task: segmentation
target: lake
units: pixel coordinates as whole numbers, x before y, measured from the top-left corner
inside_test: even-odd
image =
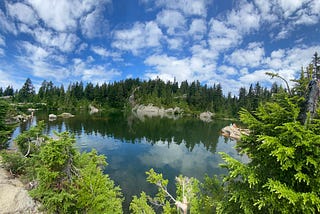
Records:
[[[91,115],[84,111],[82,112],[73,112],[75,117],[66,119],[60,118],[54,121],[49,121],[48,116],[50,112],[36,112],[34,118],[30,121],[20,124],[13,133],[13,138],[39,121],[44,120],[46,123],[45,133],[50,135],[55,131],[61,132],[67,131],[75,135],[77,142],[77,147],[82,151],[89,151],[94,148],[101,154],[104,154],[107,158],[108,165],[105,170],[105,173],[109,174],[116,184],[120,186],[125,197],[124,209],[127,209],[133,195],[137,195],[142,191],[153,194],[156,189],[153,185],[147,183],[145,172],[152,168],[156,171],[163,173],[164,178],[169,179],[169,191],[174,192],[174,178],[180,174],[191,177],[195,177],[202,181],[206,173],[210,176],[216,174],[220,175],[227,172],[218,165],[223,162],[217,152],[223,151],[236,158],[242,161],[247,161],[247,157],[238,155],[237,151],[233,148],[236,142],[232,140],[220,136],[220,130],[225,126],[230,124],[230,121],[217,120],[209,123],[203,122],[196,118],[185,117],[176,120],[165,118],[147,118],[140,120],[132,115],[126,116],[121,113],[117,113],[107,114],[99,113]]]

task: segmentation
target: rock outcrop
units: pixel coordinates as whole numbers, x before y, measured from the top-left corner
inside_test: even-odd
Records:
[[[175,119],[179,118],[180,116],[183,112],[179,107],[165,109],[162,107],[152,106],[154,105],[150,104],[148,105],[136,105],[132,110],[135,116],[136,116],[143,121],[144,117],[165,117]]]
[[[17,115],[6,120],[7,125],[8,124],[12,124],[16,123],[25,122],[33,117],[33,112],[31,115],[21,114]]]
[[[236,140],[240,140],[242,135],[249,135],[250,133],[251,132],[247,129],[243,129],[239,128],[234,124],[224,127],[221,131],[221,134],[226,137],[229,137]]]
[[[30,197],[27,191],[24,186],[18,179],[14,179],[10,178],[9,173],[2,167],[1,156],[0,158],[0,214],[23,213],[37,214],[40,213],[38,210],[39,205]]]
[[[69,118],[73,117],[75,116],[70,113],[63,113],[57,116],[60,116],[58,117]]]
[[[90,111],[88,112],[91,114],[98,113],[99,111],[99,109],[90,104],[89,107]]]
[[[199,118],[201,118],[199,119],[205,122],[211,122],[212,121],[212,117],[215,115],[211,112],[209,111],[205,112],[203,112],[201,113]]]
[[[57,119],[57,116],[54,114],[49,114],[49,121],[53,121]]]

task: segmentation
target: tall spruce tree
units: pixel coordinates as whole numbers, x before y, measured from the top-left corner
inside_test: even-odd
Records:
[[[19,91],[18,96],[18,101],[23,102],[31,102],[35,94],[35,89],[30,78],[27,78],[27,79],[23,86]]]

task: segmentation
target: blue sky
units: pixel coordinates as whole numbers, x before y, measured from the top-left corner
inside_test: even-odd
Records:
[[[63,84],[67,86],[70,82],[78,81],[98,83],[118,81],[127,78],[153,79],[158,77],[166,81],[175,79],[180,82],[186,80],[190,81],[197,80],[204,84],[221,83],[225,93],[230,92],[237,93],[240,87],[249,85],[258,81],[265,86],[274,81],[265,76],[265,72],[276,72],[288,79],[294,79],[303,67],[307,66],[316,50],[320,53],[320,0],[314,0],[189,0],[52,0],[48,1],[34,0],[8,1],[0,1],[0,88],[10,85],[19,89],[29,76],[37,89],[43,80],[51,80],[57,85]]]

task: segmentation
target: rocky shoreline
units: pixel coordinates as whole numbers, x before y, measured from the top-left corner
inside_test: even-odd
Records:
[[[9,172],[6,171],[3,166],[1,156],[0,157],[0,214],[21,213],[35,214],[39,214],[43,212],[38,211],[39,205],[29,196],[28,192],[25,187],[25,186],[20,180],[16,178],[12,178]]]
[[[243,129],[236,126],[236,124],[230,124],[230,125],[223,128],[222,127],[221,133],[223,136],[231,138],[236,140],[240,140],[242,135],[247,135],[247,137],[250,133],[250,130],[248,129]]]

